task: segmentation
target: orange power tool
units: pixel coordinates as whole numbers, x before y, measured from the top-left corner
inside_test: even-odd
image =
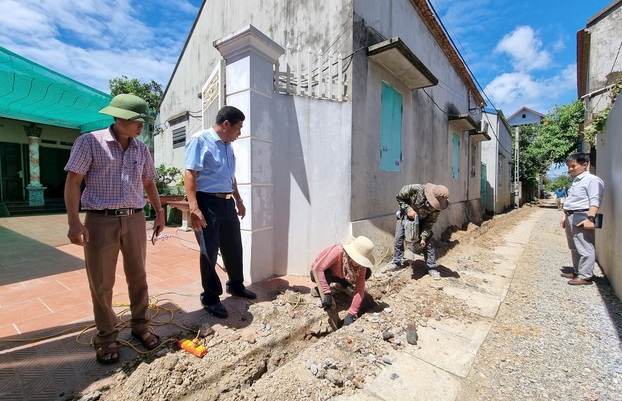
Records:
[[[192,340],[184,339],[182,340],[178,340],[179,347],[196,356],[201,358],[207,353],[207,349],[202,345],[198,344],[198,340]]]

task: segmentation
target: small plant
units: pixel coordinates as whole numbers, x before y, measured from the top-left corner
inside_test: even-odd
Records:
[[[603,110],[594,116],[589,126],[586,127],[583,132],[585,140],[592,145],[594,145],[596,141],[596,135],[602,132],[613,104],[622,90],[622,79],[618,78],[611,89],[609,94],[611,101],[609,105]]]
[[[183,176],[176,182],[175,187],[177,190],[177,194],[180,195],[185,195],[185,188]]]
[[[155,184],[157,188],[160,195],[169,195],[173,194],[174,188],[168,185],[175,183],[175,187],[180,188],[176,185],[178,185],[178,181],[181,176],[181,170],[176,167],[167,167],[163,164],[155,167],[159,177],[155,180]]]

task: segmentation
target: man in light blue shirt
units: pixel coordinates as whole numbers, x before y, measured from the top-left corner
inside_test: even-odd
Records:
[[[568,191],[564,206],[564,215],[559,225],[565,229],[568,245],[571,251],[573,267],[573,273],[561,273],[562,277],[570,278],[568,285],[585,285],[591,283],[595,261],[595,222],[603,197],[604,185],[602,180],[588,171],[590,159],[587,153],[575,153],[566,159],[569,174],[573,177],[572,184]]]
[[[219,300],[223,292],[221,283],[215,269],[219,248],[229,280],[226,285],[227,292],[233,295],[251,299],[257,298],[255,294],[244,287],[241,235],[239,217],[244,218],[246,210],[238,190],[235,176],[236,160],[231,143],[239,137],[245,116],[239,109],[231,106],[225,106],[218,112],[215,123],[210,129],[199,131],[192,136],[185,148],[185,163],[184,182],[191,215],[191,224],[200,247],[200,268],[203,291],[200,296],[201,303],[208,312],[217,317],[224,318],[228,317],[228,312]]]

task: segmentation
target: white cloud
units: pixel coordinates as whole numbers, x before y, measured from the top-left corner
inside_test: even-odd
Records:
[[[557,101],[561,97],[576,89],[576,64],[571,64],[553,76],[540,78],[536,78],[531,74],[523,72],[504,73],[496,77],[488,84],[484,90],[491,99],[496,107],[504,111],[505,115],[510,115],[524,105],[545,114]]]
[[[552,60],[550,54],[547,50],[542,50],[543,45],[541,40],[536,37],[533,29],[528,26],[521,26],[503,37],[496,47],[496,51],[509,54],[512,59],[512,63],[515,69],[519,71],[529,71],[548,68]]]
[[[109,79],[124,75],[145,82],[153,79],[163,85],[167,83],[198,10],[199,0],[182,0],[173,2],[156,0],[149,4],[133,0],[0,0],[0,45],[24,57],[85,84],[107,92]],[[171,20],[177,21],[173,30],[170,24]]]

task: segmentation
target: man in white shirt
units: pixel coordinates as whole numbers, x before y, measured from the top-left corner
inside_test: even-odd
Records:
[[[585,285],[591,283],[595,261],[595,220],[603,198],[604,185],[602,180],[588,171],[590,159],[587,153],[575,153],[566,159],[569,174],[573,177],[572,185],[568,191],[564,206],[564,213],[560,225],[565,231],[572,257],[573,273],[561,273],[562,277],[570,278],[568,285]]]

